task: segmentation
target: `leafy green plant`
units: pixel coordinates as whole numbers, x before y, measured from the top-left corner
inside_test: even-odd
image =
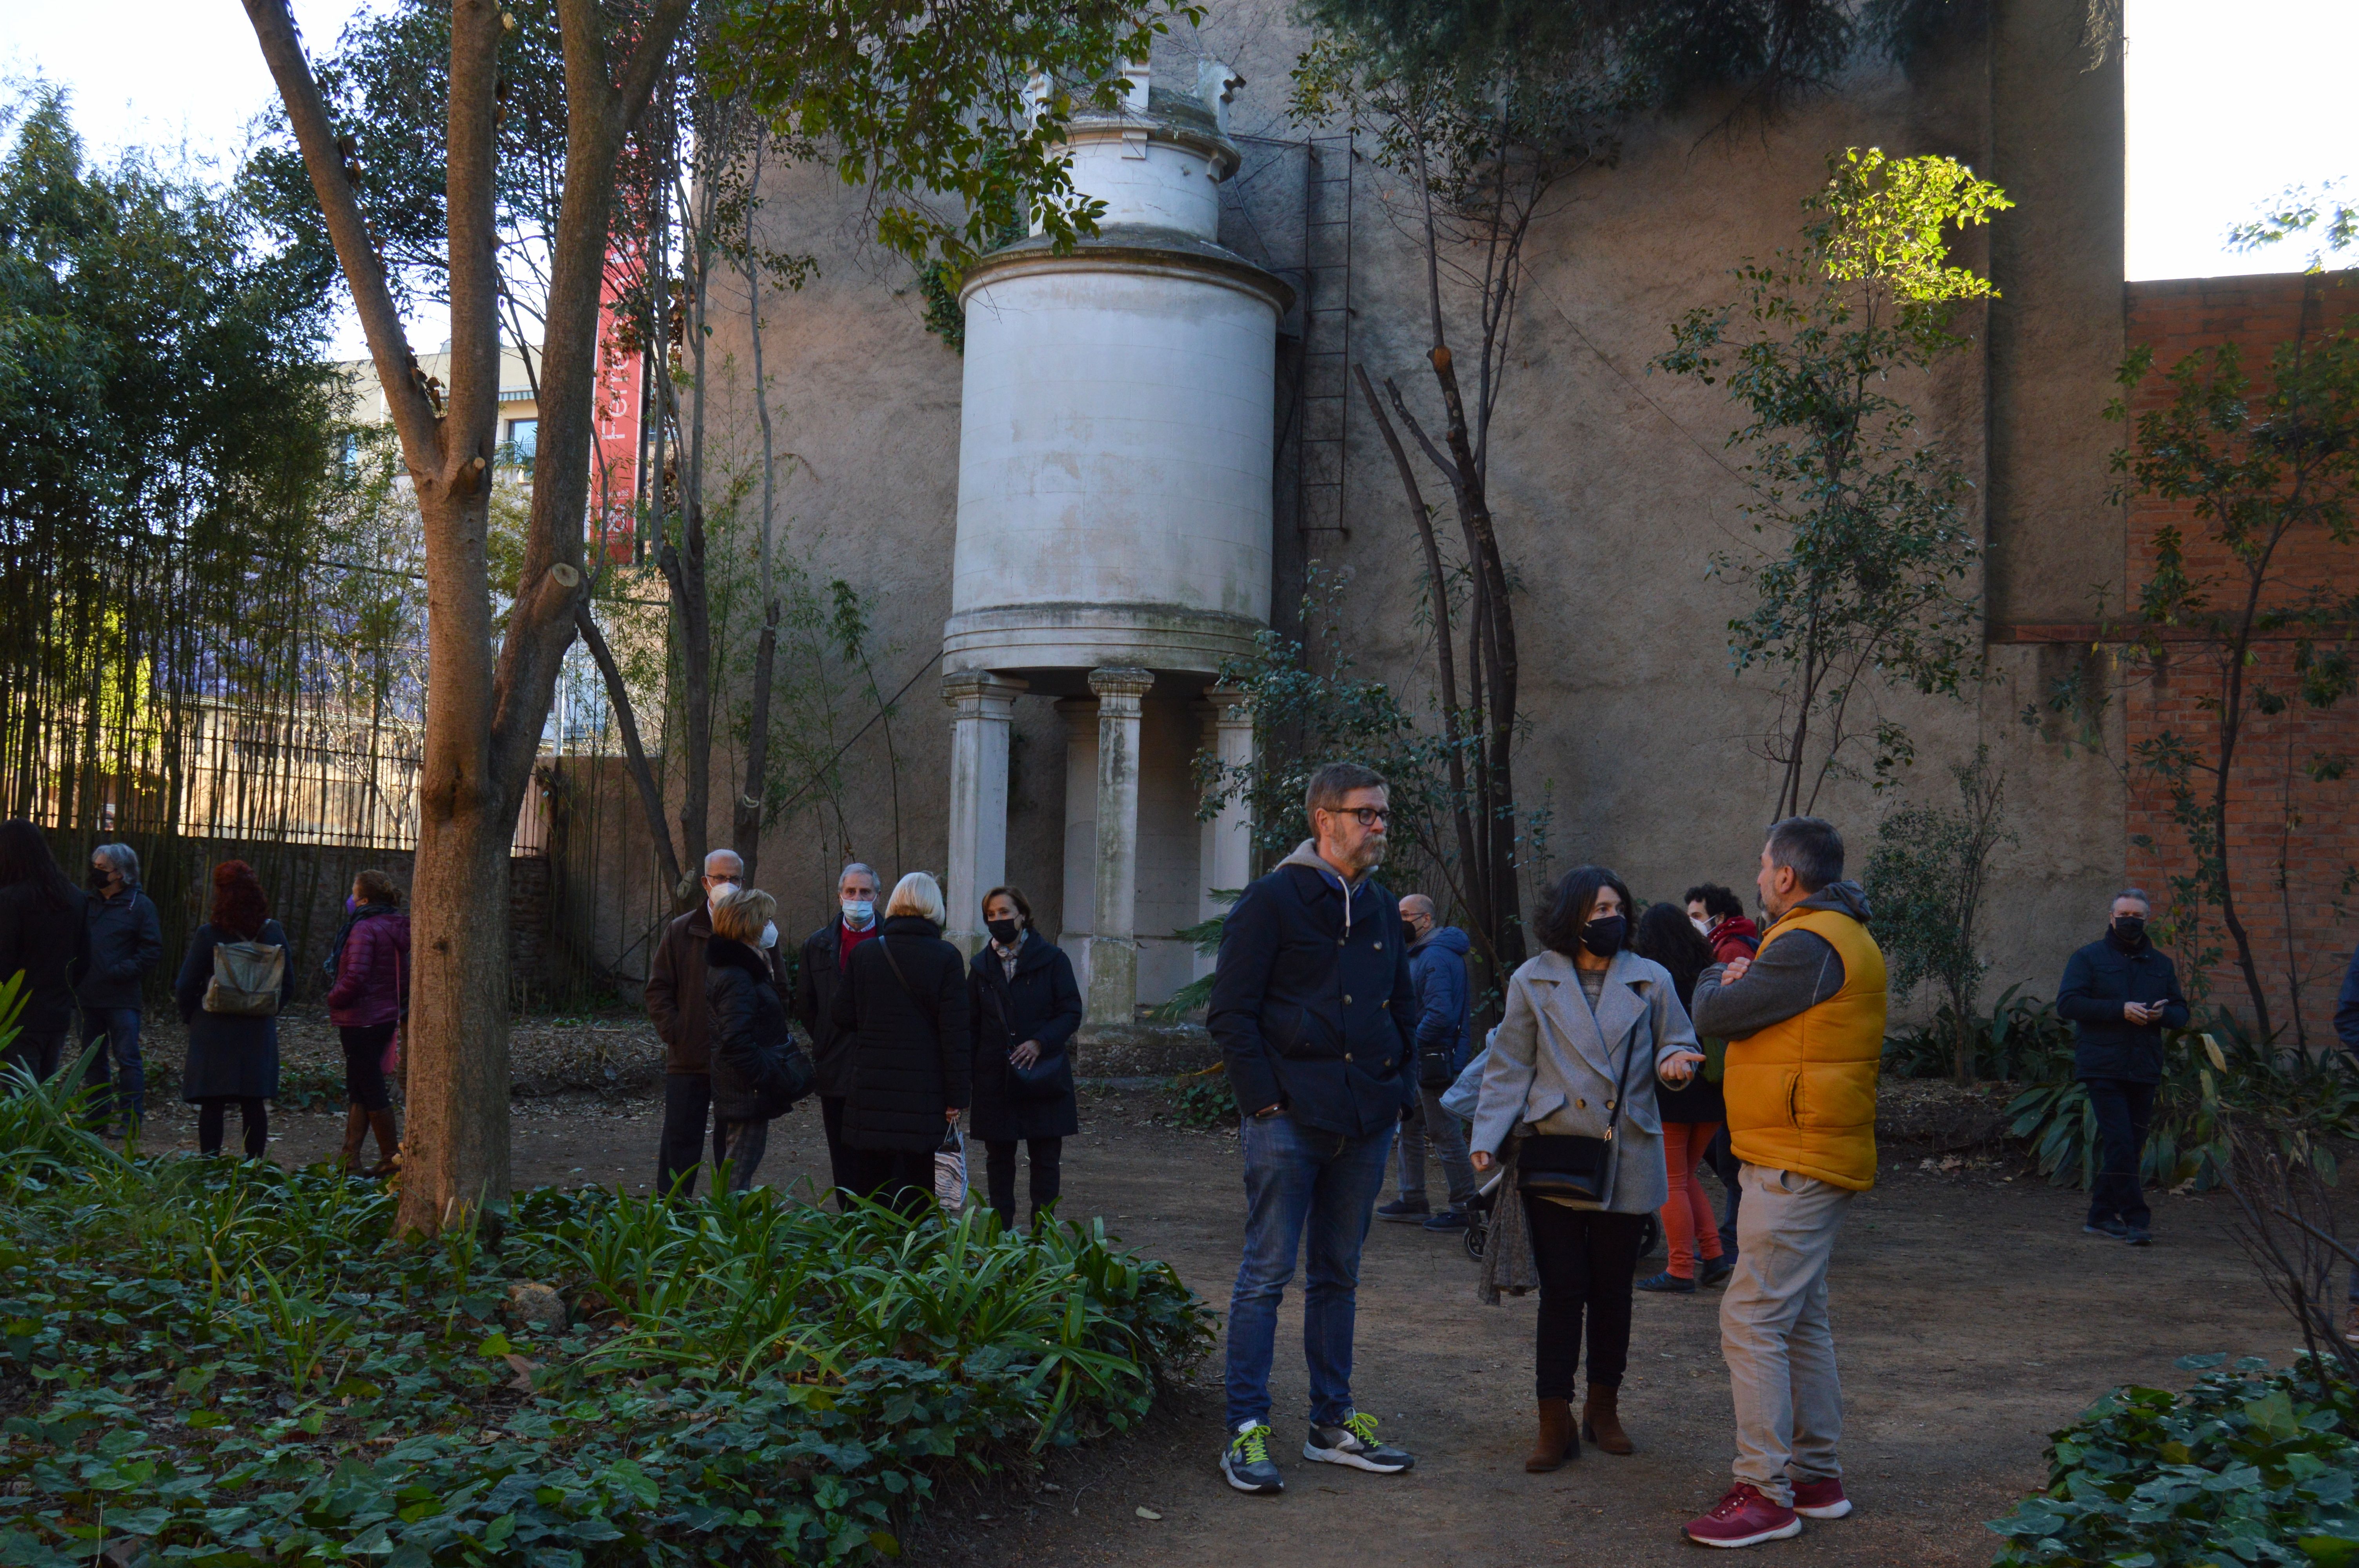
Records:
[[[1875,916],[1877,939],[1889,965],[1891,989],[1904,994],[1926,984],[1947,997],[1941,1013],[1952,1028],[1952,1065],[1958,1082],[1972,1082],[1980,1042],[1973,1004],[1989,962],[1977,949],[1978,919],[1992,857],[1998,847],[2015,837],[2005,825],[2004,772],[1993,773],[1986,746],[1977,748],[1973,762],[1950,769],[1960,796],[1957,808],[1908,804],[1882,820],[1863,881]]]
[[[531,1190],[505,1210],[478,1208],[431,1242],[397,1242],[394,1196],[332,1173],[211,1159],[126,1159],[81,1132],[49,1086],[0,1101],[0,1561],[52,1568],[88,1563],[101,1541],[139,1535],[151,1553],[203,1564],[375,1559],[414,1564],[864,1562],[897,1553],[899,1527],[945,1477],[1031,1465],[1040,1450],[1129,1424],[1149,1406],[1160,1379],[1209,1344],[1208,1315],[1167,1266],[1119,1250],[1097,1227],[1052,1226],[1030,1240],[1004,1231],[990,1213],[915,1221],[871,1205],[842,1217],[791,1203],[768,1189],[678,1205],[598,1190]],[[511,1286],[550,1285],[567,1307],[562,1326],[538,1326],[506,1310]]]
[[[1945,1002],[1927,1026],[1886,1040],[1883,1073],[1897,1078],[1924,1079],[1953,1075],[1961,1033],[1972,1042],[1972,1075],[1974,1078],[2032,1083],[2067,1075],[2073,1041],[2072,1026],[2057,1014],[2052,1002],[2023,994],[2022,981],[2003,992],[1991,1014],[1969,1016],[1962,1031],[1956,1013]]]
[[[2277,1051],[2273,1042],[2254,1040],[2225,1009],[2217,1009],[2205,1029],[2165,1033],[2162,1071],[2141,1168],[2144,1182],[2162,1188],[2190,1182],[2196,1191],[2209,1190],[2226,1180],[2232,1160],[2227,1120],[2241,1115],[2277,1141],[2282,1151],[2332,1181],[2338,1165],[2330,1141],[2359,1136],[2359,1079],[2338,1053],[2323,1058]],[[2095,1119],[2083,1087],[2072,1078],[2070,1054],[2056,1055],[2046,1081],[2022,1093],[2006,1108],[2012,1135],[2027,1141],[2038,1170],[2058,1184],[2087,1187],[2100,1150]]]
[[[1179,1124],[1199,1130],[1208,1130],[1236,1124],[1239,1118],[1234,1098],[1223,1068],[1215,1067],[1172,1077],[1166,1086]]]
[[[1768,541],[1756,557],[1715,556],[1714,570],[1742,577],[1753,589],[1753,607],[1728,626],[1734,666],[1777,672],[1779,718],[1756,748],[1777,770],[1777,817],[1808,811],[1831,776],[1870,776],[1880,788],[1914,759],[1907,730],[1877,706],[1885,688],[1953,697],[1974,676],[1979,647],[1979,601],[1961,587],[1978,556],[1967,470],[1958,451],[1921,437],[1913,406],[1890,392],[1896,373],[1927,371],[1971,345],[1953,327],[1962,308],[1996,294],[1987,278],[1949,262],[1949,231],[1982,224],[2012,204],[1998,189],[1947,157],[1889,158],[1878,148],[1853,148],[1829,156],[1827,182],[1807,200],[1803,245],[1735,268],[1740,298],[1691,310],[1673,325],[1673,345],[1652,367],[1712,384],[1722,379],[1748,416],[1727,441],[1745,453],[1751,524]]]
[[[2271,1373],[2263,1358],[2247,1357],[2219,1372],[2223,1355],[2184,1357],[2177,1366],[2206,1373],[2183,1395],[2138,1386],[2114,1390],[2071,1425],[2051,1435],[2049,1487],[1988,1527],[2006,1538],[1997,1564],[2164,1568],[2201,1564],[2348,1564],[2359,1561],[2359,1390],[2338,1379],[2318,1380],[2308,1367]]]

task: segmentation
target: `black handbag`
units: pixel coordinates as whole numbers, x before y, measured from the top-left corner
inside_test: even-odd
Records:
[[[1012,1098],[1027,1102],[1049,1102],[1071,1097],[1075,1093],[1070,1054],[1060,1051],[1052,1055],[1043,1054],[1028,1067],[1016,1065],[1011,1059],[1006,1066]],[[986,978],[982,991],[1004,1035],[1015,1033],[1005,1009],[1005,1000],[997,986]]]
[[[1517,1192],[1540,1198],[1564,1198],[1585,1203],[1603,1203],[1611,1168],[1612,1141],[1626,1095],[1627,1070],[1636,1054],[1635,1042],[1625,1058],[1617,1083],[1608,1126],[1604,1136],[1528,1134],[1521,1141],[1516,1151]]]

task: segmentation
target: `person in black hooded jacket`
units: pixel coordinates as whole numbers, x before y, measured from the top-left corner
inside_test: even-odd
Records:
[[[2114,896],[2106,936],[2076,951],[2068,961],[2057,998],[2057,1012],[2078,1027],[2074,1067],[2098,1123],[2102,1153],[2083,1230],[2142,1246],[2151,1243],[2150,1211],[2141,1190],[2142,1152],[2163,1065],[2163,1029],[2185,1029],[2190,1017],[2171,962],[2145,934],[2151,905],[2143,891],[2132,888]]]
[[[1061,1141],[1078,1133],[1077,1095],[1068,1056],[1069,1042],[1083,1019],[1083,1006],[1070,959],[1032,928],[1028,903],[1018,888],[992,889],[982,903],[990,940],[973,958],[969,984],[973,1038],[972,1136],[985,1143],[990,1201],[1008,1228],[1016,1225],[1015,1179],[1017,1141],[1024,1141],[1029,1157],[1032,1224],[1036,1227],[1060,1190]]]
[[[58,1071],[75,1002],[71,971],[83,953],[86,937],[82,892],[67,879],[34,822],[18,817],[0,824],[0,982],[22,973],[24,1007],[18,1021],[19,1035],[0,1056],[0,1066],[24,1065],[44,1081]]]
[[[963,955],[940,937],[945,909],[937,880],[926,872],[910,872],[895,886],[878,936],[853,948],[830,1006],[839,1034],[851,1037],[852,1076],[843,1113],[843,1140],[853,1156],[850,1190],[914,1213],[933,1197],[932,1157],[970,1102],[972,1043]]]
[[[812,1074],[809,1059],[793,1043],[786,1008],[777,988],[768,955],[777,942],[774,897],[758,889],[725,892],[712,903],[712,933],[704,953],[710,1086],[719,1158],[729,1165],[728,1189],[741,1192],[749,1189],[766,1150],[768,1124],[810,1090]]]

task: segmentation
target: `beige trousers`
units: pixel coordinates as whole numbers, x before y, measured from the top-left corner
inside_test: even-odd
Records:
[[[1855,1193],[1810,1177],[1748,1163],[1741,1167],[1737,1265],[1721,1305],[1722,1348],[1731,1376],[1736,1437],[1735,1476],[1779,1504],[1791,1506],[1791,1481],[1832,1479],[1840,1476],[1841,1390],[1829,1320],[1827,1275],[1835,1240]]]

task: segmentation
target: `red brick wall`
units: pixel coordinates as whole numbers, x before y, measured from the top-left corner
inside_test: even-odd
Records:
[[[2329,1038],[2334,994],[2359,929],[2338,907],[2359,901],[2359,697],[2321,712],[2296,699],[2276,718],[2250,711],[2230,776],[2229,841],[2232,889],[2285,1041],[2295,1038],[2295,998],[2303,1033],[2314,1047]],[[2259,393],[2266,386],[2273,351],[2305,326],[2311,335],[2345,324],[2359,328],[2359,276],[2320,278],[2284,275],[2130,284],[2125,288],[2126,339],[2155,347],[2155,371],[2130,398],[2131,417],[2170,401],[2165,372],[2195,351],[2234,340]],[[2186,871],[2191,858],[2164,784],[2137,761],[2139,747],[2169,733],[2190,737],[2205,761],[2216,755],[2221,663],[2210,648],[2193,643],[2167,647],[2170,657],[2152,670],[2131,670],[2125,710],[2131,760],[2126,831],[2131,878],[2164,902],[2169,876]],[[2177,524],[2190,576],[2223,575],[2213,602],[2223,604],[2244,578],[2188,504],[2134,496],[2128,508],[2126,579],[2132,602],[2153,571],[2157,530]],[[2336,546],[2318,528],[2289,535],[2274,563],[2267,602],[2288,603],[2318,587],[2344,597],[2359,590],[2359,546]],[[2212,997],[2249,1018],[2248,992],[2215,908],[2207,910],[2199,945],[2222,950],[2206,976]],[[2292,693],[2294,643],[2281,636],[2262,645],[2246,680]],[[2319,784],[2303,771],[2313,757],[2338,754],[2355,759],[2353,777]],[[2211,781],[2199,774],[2196,787],[2208,797]]]

